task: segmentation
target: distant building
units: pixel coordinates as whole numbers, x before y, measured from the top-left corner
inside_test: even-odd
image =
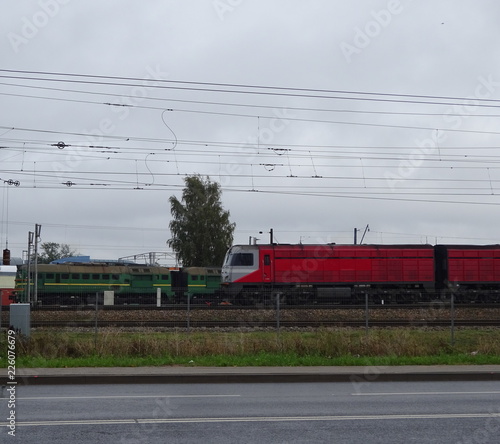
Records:
[[[91,262],[90,256],[75,256],[71,257],[67,257],[55,260],[51,262],[51,264],[55,264],[74,263],[87,263]]]
[[[18,265],[22,265],[24,262],[22,258],[16,257],[11,257],[10,260],[10,265],[16,266]],[[3,261],[0,255],[0,265],[4,266],[3,265]]]
[[[114,260],[91,259],[90,256],[74,256],[72,257],[67,257],[52,261],[51,264],[79,263],[91,263],[114,264],[135,264],[135,262],[122,260],[118,260],[114,259]]]
[[[0,289],[11,289],[15,288],[15,280],[17,269],[17,267],[12,265],[2,265],[0,268]]]

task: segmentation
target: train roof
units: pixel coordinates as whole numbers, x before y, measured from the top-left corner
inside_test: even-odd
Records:
[[[470,250],[474,249],[481,250],[485,250],[500,249],[500,244],[473,245],[467,244],[438,244],[434,245],[428,244],[343,244],[330,243],[326,244],[255,244],[251,245],[245,244],[238,244],[231,247],[243,250],[277,249],[299,249],[322,248],[338,248],[345,249],[349,248],[364,249],[436,249],[459,249]]]
[[[115,273],[136,274],[149,273],[166,274],[172,271],[183,271],[193,275],[216,275],[220,274],[220,268],[214,267],[182,267],[184,268],[128,263],[114,263],[94,262],[82,263],[64,262],[66,263],[56,264],[52,263],[48,264],[37,264],[37,271],[43,273],[51,272],[56,273]],[[28,264],[24,264],[21,268],[26,269]],[[15,271],[17,267],[12,267]]]
[[[177,270],[177,268],[144,265],[140,264],[111,264],[102,262],[76,263],[67,262],[62,264],[37,264],[37,271],[43,273],[51,272],[58,273],[128,273],[152,273],[165,274],[172,270]],[[28,264],[24,264],[21,268],[26,269]]]
[[[336,248],[374,248],[379,249],[383,248],[388,249],[400,249],[405,248],[409,249],[426,248],[434,248],[434,246],[430,244],[338,244],[334,243],[320,244],[260,244],[248,245],[242,244],[234,245],[230,248],[238,247],[244,249],[267,249],[272,248],[276,249],[297,248],[329,248],[327,247]]]

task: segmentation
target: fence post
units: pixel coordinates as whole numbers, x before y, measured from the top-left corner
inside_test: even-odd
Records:
[[[369,317],[368,298],[368,294],[369,293],[365,292],[365,331],[367,336],[369,332]]]
[[[97,346],[98,326],[98,297],[99,293],[97,292],[96,291],[95,300],[95,324],[94,328],[95,338],[95,350],[97,354]]]
[[[451,295],[451,308],[450,306],[451,314],[450,312],[451,320],[451,339],[450,337],[451,346],[454,346],[455,342],[455,336],[454,332],[455,328],[455,310],[454,297],[454,293],[452,290]]]
[[[277,331],[279,334],[280,330],[280,293],[278,290],[276,293],[276,325]]]
[[[187,332],[190,333],[190,295],[188,291],[186,292],[187,296]]]

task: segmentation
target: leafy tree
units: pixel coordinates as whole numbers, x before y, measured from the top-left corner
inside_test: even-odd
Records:
[[[204,179],[198,175],[185,177],[185,185],[181,202],[174,196],[170,196],[171,212],[173,219],[169,225],[172,237],[166,242],[176,253],[179,261],[185,266],[199,266],[203,267],[214,266],[221,267],[226,251],[232,244],[235,225],[229,221],[230,212],[223,209],[220,201],[221,195],[220,185],[210,181],[209,176]]]
[[[80,254],[74,250],[72,250],[68,244],[61,244],[53,242],[46,242],[40,244],[41,252],[38,256],[38,263],[49,263],[55,260],[67,257],[71,257]]]

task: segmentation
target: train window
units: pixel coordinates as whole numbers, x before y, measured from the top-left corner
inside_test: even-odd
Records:
[[[161,280],[169,280],[169,275],[161,275]]]
[[[46,279],[54,279],[54,273],[48,273],[45,275]]]
[[[103,274],[102,277],[103,280],[109,280],[109,274]]]
[[[80,274],[76,273],[72,273],[71,276],[71,277],[73,280],[77,280],[80,279]]]
[[[270,255],[264,255],[264,265],[269,266],[271,263],[270,259]]]
[[[200,280],[202,280],[202,282],[205,278],[205,276],[204,275],[200,275]]]
[[[86,273],[84,274],[82,274],[82,279],[87,280],[90,278],[90,274]]]
[[[254,261],[253,254],[251,253],[237,253],[232,256],[231,265],[234,266],[252,266],[254,265]]]
[[[198,279],[198,275],[192,275],[191,278],[192,281],[197,281]]]
[[[64,280],[68,280],[69,278],[69,273],[62,273],[61,275],[61,279]]]
[[[112,280],[114,280],[118,281],[120,279],[118,274],[113,274],[112,276]]]
[[[98,274],[92,274],[92,279],[94,280],[98,280],[100,279],[100,275]]]

